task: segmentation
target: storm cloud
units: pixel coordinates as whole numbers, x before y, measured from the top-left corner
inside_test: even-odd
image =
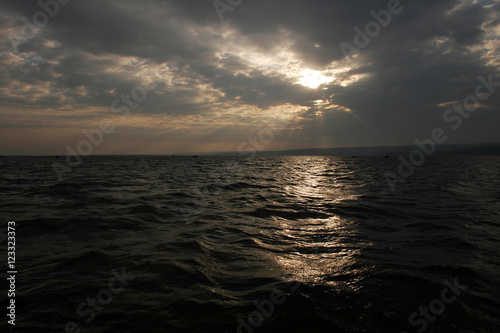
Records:
[[[500,83],[500,3],[496,1],[450,0],[331,1],[267,0],[222,1],[202,0],[125,0],[19,1],[9,0],[0,3],[0,84],[1,154],[62,154],[65,146],[78,140],[82,130],[97,127],[102,118],[112,120],[118,129],[107,137],[96,153],[166,153],[235,150],[247,136],[279,120],[287,119],[266,149],[411,144],[415,139],[428,137],[433,128],[446,126],[442,115],[454,103],[460,103],[475,91],[480,76]],[[450,137],[449,143],[500,142],[500,90],[491,93]],[[156,86],[124,117],[110,106],[118,99],[123,106],[122,96],[155,82]],[[357,50],[348,55],[341,46],[348,44]]]

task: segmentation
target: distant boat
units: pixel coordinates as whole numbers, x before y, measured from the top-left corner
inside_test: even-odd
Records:
[[[199,156],[195,155],[192,157],[196,158]]]

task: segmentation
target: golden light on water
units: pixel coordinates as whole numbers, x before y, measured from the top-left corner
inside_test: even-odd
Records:
[[[276,264],[284,274],[286,278],[292,281],[298,281],[302,283],[319,283],[329,279],[329,277],[341,274],[350,268],[355,262],[355,257],[360,253],[360,249],[355,249],[343,243],[342,239],[355,233],[347,221],[339,217],[333,217],[328,219],[312,219],[295,221],[293,225],[284,223],[282,232],[284,236],[295,238],[297,242],[293,250],[278,254],[273,258]],[[311,241],[314,238],[322,238],[327,234],[332,236],[328,239]]]
[[[343,201],[350,200],[357,200],[359,195],[354,188],[349,188],[342,180],[332,181],[338,174],[339,169],[345,170],[345,166],[341,160],[333,162],[328,158],[311,157],[311,158],[290,159],[291,166],[286,168],[288,172],[286,176],[288,183],[284,188],[288,200],[295,200],[294,210],[287,210],[286,214],[294,215],[302,213],[306,215],[317,214],[317,218],[292,219],[277,217],[273,217],[273,223],[279,226],[279,233],[281,237],[292,241],[293,246],[275,254],[272,259],[285,278],[291,281],[298,281],[302,283],[314,283],[341,284],[347,286],[353,281],[337,281],[332,277],[343,274],[347,271],[352,271],[352,267],[360,250],[347,245],[348,239],[357,235],[358,231],[348,219],[334,214],[333,210],[325,207],[325,203],[331,207]],[[349,171],[342,171],[342,175],[349,174]]]

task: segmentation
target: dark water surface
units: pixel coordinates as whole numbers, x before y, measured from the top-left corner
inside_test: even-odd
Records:
[[[16,284],[16,328],[1,322],[11,332],[64,332],[67,322],[69,331],[96,332],[455,332],[500,332],[500,157],[438,157],[430,159],[392,193],[385,180],[384,172],[396,170],[397,158],[285,157],[265,157],[252,160],[230,157],[96,157],[88,158],[58,183],[50,163],[65,160],[45,157],[13,157],[0,159],[0,174],[2,233],[1,250],[5,268],[7,221],[16,220],[17,279]],[[5,310],[6,280],[2,278],[2,306]]]

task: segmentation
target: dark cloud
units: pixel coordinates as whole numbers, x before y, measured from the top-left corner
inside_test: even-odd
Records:
[[[43,109],[55,113],[73,114],[77,121],[83,109],[95,116],[110,112],[112,102],[135,89],[157,81],[158,86],[133,110],[135,115],[146,117],[158,115],[180,119],[197,115],[203,118],[209,128],[225,121],[234,126],[255,126],[254,117],[271,109],[292,105],[295,129],[289,137],[292,145],[306,142],[313,146],[326,142],[335,145],[405,144],[443,124],[442,115],[446,103],[462,100],[476,90],[478,76],[492,75],[499,81],[499,61],[500,5],[496,2],[465,0],[401,0],[401,13],[392,16],[390,21],[354,58],[346,57],[340,46],[342,42],[355,46],[355,26],[364,31],[367,23],[374,20],[372,12],[386,10],[390,1],[326,1],[322,0],[246,1],[224,13],[222,22],[211,0],[150,0],[142,1],[120,0],[74,0],[59,6],[58,11],[38,33],[17,45],[19,52],[13,52],[9,39],[15,34],[20,38],[25,21],[42,10],[37,0],[1,2],[0,40],[3,46],[0,50],[0,104],[5,108]],[[488,98],[453,140],[459,142],[500,140],[496,126],[499,120],[500,91]],[[308,80],[332,79],[314,88],[296,83],[305,75],[313,76]],[[213,133],[215,141],[229,136],[219,128]]]

